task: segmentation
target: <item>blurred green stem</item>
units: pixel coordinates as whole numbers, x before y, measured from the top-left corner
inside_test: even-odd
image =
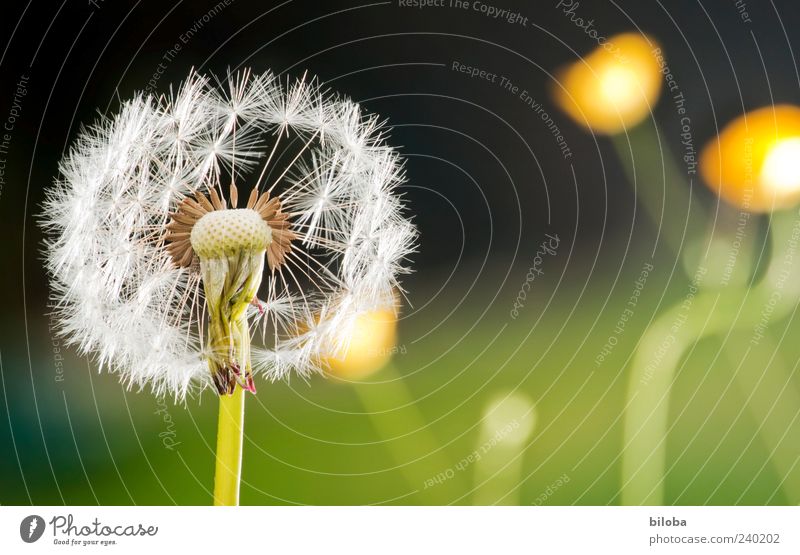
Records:
[[[393,364],[389,363],[382,371],[383,382],[379,384],[356,384],[354,389],[368,413],[376,430],[388,449],[399,468],[411,487],[424,492],[429,503],[444,504],[447,500],[447,492],[450,488],[444,483],[430,487],[430,480],[438,473],[447,471],[450,466],[447,459],[441,455],[440,444],[429,431],[427,422],[417,407],[413,397],[406,385],[404,377],[398,373]]]
[[[767,323],[786,316],[800,297],[800,264],[795,264],[800,226],[795,210],[773,214],[770,234],[772,257],[761,281],[751,288],[739,286],[719,291],[699,291],[692,299],[688,296],[657,319],[644,334],[634,357],[628,385],[622,461],[622,503],[626,505],[642,504],[661,505],[664,501],[664,476],[670,393],[679,364],[691,346],[704,337],[723,332],[731,328],[754,330],[755,340],[757,326],[763,325],[765,311],[770,311]]]
[[[508,505],[515,506],[520,504],[520,486],[523,476],[523,455],[526,445],[513,443],[509,444],[501,444],[483,456],[475,466],[475,492],[473,498],[473,504],[478,506],[499,505]]]
[[[626,132],[611,136],[611,141],[628,179],[635,191],[637,205],[643,206],[644,211],[658,230],[659,238],[674,253],[680,252],[685,238],[698,236],[703,232],[702,227],[704,221],[703,208],[693,195],[688,183],[687,173],[674,163],[673,153],[668,149],[664,134],[653,121],[648,121]]]
[[[797,464],[798,458],[797,447],[800,443],[800,427],[796,424],[800,414],[800,395],[793,384],[792,373],[779,355],[779,347],[767,333],[755,346],[740,332],[726,344],[727,355],[732,367],[742,364],[735,376],[737,383],[749,410],[758,426],[758,430],[768,450],[770,462],[773,466],[785,492],[789,504],[795,505],[800,503],[800,469]]]

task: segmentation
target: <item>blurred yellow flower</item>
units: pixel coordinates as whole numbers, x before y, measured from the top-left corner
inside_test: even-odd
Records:
[[[741,209],[756,212],[765,212],[794,205],[800,200],[800,108],[788,104],[761,108],[740,116],[727,125],[718,136],[710,141],[704,149],[700,158],[700,171],[707,185],[723,199]]]
[[[648,115],[658,99],[661,87],[661,67],[654,53],[659,50],[655,42],[641,35],[632,33],[625,33],[611,37],[588,55],[555,73],[557,82],[553,89],[554,100],[574,121],[599,133],[614,134],[638,124]]]
[[[329,357],[325,359],[326,370],[331,374],[346,379],[357,379],[365,377],[379,370],[388,363],[391,357],[397,350],[396,342],[397,316],[393,309],[386,309],[363,314],[356,319],[352,327],[348,332],[348,345],[343,355],[336,357]]]

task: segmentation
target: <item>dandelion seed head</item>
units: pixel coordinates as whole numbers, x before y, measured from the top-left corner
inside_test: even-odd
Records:
[[[324,91],[314,79],[289,80],[244,71],[228,77],[225,84],[193,72],[182,85],[161,96],[139,94],[123,104],[117,113],[84,127],[59,166],[59,177],[47,192],[42,213],[47,268],[52,278],[52,306],[59,332],[82,353],[93,356],[100,368],[118,373],[125,385],[180,399],[211,386],[222,392],[227,385],[208,369],[225,346],[211,345],[216,310],[245,323],[240,331],[248,336],[243,347],[253,368],[233,367],[231,381],[251,372],[275,381],[293,373],[306,377],[321,371],[321,360],[346,348],[344,333],[364,313],[389,306],[416,243],[416,231],[405,216],[405,206],[395,189],[405,181],[398,154],[385,143],[384,125],[353,102]]]

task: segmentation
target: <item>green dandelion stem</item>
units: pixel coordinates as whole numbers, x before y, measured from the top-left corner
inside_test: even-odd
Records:
[[[749,338],[740,335],[727,343],[727,355],[732,369],[743,363],[734,377],[749,411],[758,427],[758,433],[769,454],[768,461],[772,465],[789,504],[800,504],[800,471],[796,446],[800,444],[800,427],[796,425],[800,418],[800,394],[793,385],[793,372],[779,354],[779,346],[768,333],[758,345],[748,345]],[[737,505],[753,486],[752,481],[736,501]],[[786,336],[783,341],[791,341]]]
[[[696,237],[703,232],[702,226],[705,221],[704,209],[692,194],[686,172],[675,164],[673,154],[668,148],[666,136],[654,122],[645,122],[627,132],[615,135],[610,139],[626,176],[636,195],[636,203],[644,208],[644,213],[658,230],[659,242],[673,252],[680,252],[687,238]]]
[[[232,395],[223,395],[219,397],[219,406],[218,427],[216,461],[214,487],[214,505],[223,506],[234,506],[239,504],[240,479],[241,475],[244,419],[245,391],[237,384]]]
[[[389,363],[383,370],[383,381],[378,385],[362,384],[356,385],[354,389],[371,420],[381,441],[397,464],[397,469],[411,487],[420,491],[420,495],[430,503],[443,504],[449,502],[453,494],[452,485],[449,480],[433,482],[437,475],[446,473],[451,467],[450,460],[442,453],[441,443],[437,440],[415,401],[415,397],[408,387],[406,379],[393,364]]]
[[[626,505],[660,505],[664,503],[664,487],[666,456],[666,437],[671,427],[668,419],[671,387],[677,378],[680,364],[693,344],[703,338],[735,329],[752,331],[751,338],[757,343],[764,332],[765,318],[768,324],[786,316],[800,299],[800,252],[797,247],[800,236],[800,220],[796,211],[773,213],[770,236],[772,247],[771,259],[761,281],[753,287],[734,287],[720,291],[701,291],[686,297],[657,319],[643,335],[633,361],[628,385],[622,461],[622,503]]]

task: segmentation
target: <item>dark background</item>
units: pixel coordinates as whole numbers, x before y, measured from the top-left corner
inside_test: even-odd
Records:
[[[452,8],[400,8],[396,3],[317,2],[254,2],[235,0],[204,24],[167,67],[154,89],[161,94],[182,80],[191,67],[224,76],[229,68],[248,67],[299,76],[306,71],[385,117],[394,128],[393,141],[408,157],[409,195],[423,236],[439,239],[422,243],[419,264],[448,266],[461,239],[458,220],[441,196],[452,202],[465,225],[464,255],[480,260],[487,249],[491,229],[493,254],[515,251],[520,239],[554,227],[574,239],[580,248],[595,249],[599,233],[629,235],[634,204],[633,193],[616,164],[607,159],[608,142],[584,132],[556,109],[548,96],[554,70],[596,46],[553,2],[504,2],[501,6],[528,15],[528,27],[503,23],[475,11]],[[15,2],[4,8],[1,95],[8,107],[18,78],[24,74],[31,76],[22,116],[15,127],[8,171],[14,183],[3,190],[2,223],[5,238],[18,238],[25,226],[29,254],[33,254],[40,235],[31,223],[44,188],[57,174],[57,163],[79,127],[116,108],[119,101],[146,87],[166,51],[218,2]],[[786,1],[757,7],[751,24],[742,23],[733,2],[595,2],[583,2],[575,14],[591,20],[607,36],[639,27],[662,44],[671,68],[686,97],[698,147],[716,134],[719,126],[744,110],[798,99],[798,79],[790,46],[798,37],[796,3]],[[450,70],[454,60],[507,76],[541,102],[555,119],[575,154],[572,167],[561,158],[548,129],[531,121],[531,110],[498,87]],[[661,101],[653,116],[663,130],[666,147],[677,149],[678,122],[671,103]],[[33,297],[41,297],[44,283],[33,255],[25,257],[30,266],[27,284]],[[11,240],[6,248],[10,268],[20,267],[20,242]],[[579,187],[576,192],[571,172],[574,167]]]

